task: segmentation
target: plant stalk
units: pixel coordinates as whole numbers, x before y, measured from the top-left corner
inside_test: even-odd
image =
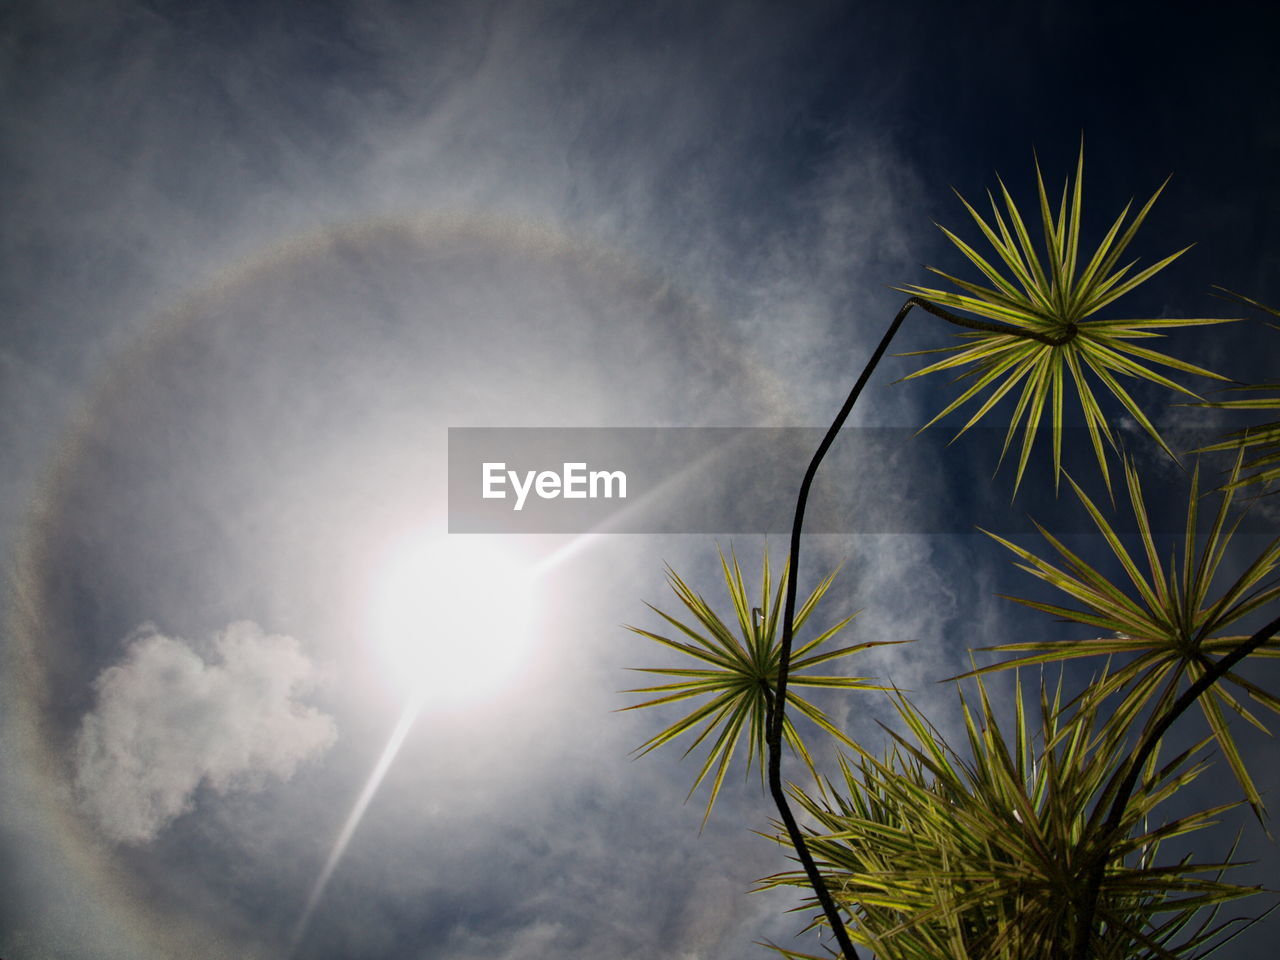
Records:
[[[795,850],[846,960],[858,960],[858,956],[823,878],[818,870],[788,803],[781,781],[781,739],[785,716],[786,692],[793,636],[793,625],[797,595],[801,533],[808,496],[818,468],[852,410],[863,389],[912,307],[918,306],[941,319],[966,328],[1023,337],[1053,346],[1064,345],[1077,335],[1078,327],[1070,323],[1061,337],[962,317],[918,297],[907,299],[891,323],[828,430],[808,466],[799,491],[791,534],[787,583],[776,697],[767,700],[766,733],[769,790]]]
[[[1104,799],[1118,789],[1103,828],[1103,836],[1110,837],[1118,827],[1143,767],[1173,722],[1234,666],[1280,631],[1280,616],[1260,629],[1246,641],[1215,663],[1182,693],[1160,720],[1149,728],[1124,771],[1123,780],[1116,786],[1117,771],[1105,787],[1102,795]],[[1088,960],[1097,904],[1109,857],[1101,856],[1091,866],[1084,904],[1079,918],[1072,960]]]

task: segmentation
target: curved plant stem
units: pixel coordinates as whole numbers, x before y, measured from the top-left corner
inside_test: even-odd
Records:
[[[1280,616],[1260,629],[1246,641],[1215,663],[1183,692],[1164,715],[1148,729],[1128,765],[1116,771],[1102,793],[1102,800],[1116,792],[1103,828],[1103,836],[1110,836],[1118,827],[1143,767],[1163,736],[1178,717],[1233,667],[1273,636],[1280,631]],[[1088,960],[1098,898],[1108,859],[1104,854],[1091,865],[1083,908],[1080,912],[1072,960]],[[1116,783],[1123,770],[1123,779]]]
[[[941,319],[968,328],[1023,337],[1053,346],[1064,345],[1076,336],[1079,329],[1071,323],[1060,337],[962,317],[918,297],[910,297],[904,303],[869,360],[811,460],[800,487],[791,533],[789,561],[776,696],[767,701],[766,734],[769,788],[789,837],[846,960],[859,960],[828,889],[811,855],[786,798],[781,779],[781,745],[799,571],[800,540],[808,495],[818,468],[852,410],[860,394],[912,307],[918,306]]]

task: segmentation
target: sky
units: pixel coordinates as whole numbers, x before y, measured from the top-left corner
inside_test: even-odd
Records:
[[[1188,253],[1129,299],[1124,316],[1242,316],[1213,285],[1280,304],[1280,75],[1261,5],[1003,4],[668,2],[194,3],[51,0],[7,4],[0,16],[0,553],[3,557],[0,770],[0,955],[9,960],[147,958],[721,958],[770,955],[757,940],[812,949],[792,893],[749,891],[790,862],[767,838],[771,808],[755,781],[731,775],[703,830],[704,793],[685,799],[698,766],[678,748],[632,754],[677,714],[620,711],[661,653],[624,627],[659,623],[646,602],[673,611],[666,564],[717,600],[717,546],[733,548],[754,577],[766,538],[743,530],[698,533],[448,535],[448,428],[825,426],[903,299],[893,288],[966,268],[934,222],[979,239],[954,191],[977,201],[1001,179],[1031,205],[1037,157],[1051,185],[1071,173],[1083,138],[1087,244],[1132,197],[1142,201],[1173,175],[1132,249],[1145,265],[1194,242]],[[800,570],[807,582],[843,559],[827,621],[859,609],[850,637],[913,642],[864,654],[855,671],[904,687],[945,732],[957,730],[952,676],[968,668],[969,649],[1039,634],[1079,636],[995,595],[1040,593],[1000,546],[977,533],[885,533],[811,537]],[[832,476],[872,518],[908,471],[921,506],[1012,491],[1012,473],[963,440],[926,465],[908,438],[954,394],[939,377],[896,384],[922,361],[892,356],[878,370],[850,425],[896,429],[903,448],[880,464],[833,457]],[[1254,317],[1229,328],[1177,330],[1169,351],[1244,382],[1275,378],[1280,340]],[[1221,857],[1239,829],[1247,881],[1279,885],[1280,852],[1245,811],[1232,810],[1193,849]],[[1135,442],[1154,509],[1173,530],[1186,502],[1186,473]],[[1134,392],[1174,441],[1240,423],[1139,388]],[[878,748],[892,711],[883,696],[823,701],[852,736]],[[1240,739],[1273,801],[1280,784],[1273,740],[1244,729]],[[891,352],[948,346],[951,329],[915,313]],[[1267,957],[1277,921],[1269,917],[1219,954],[1231,960]],[[415,630],[456,638],[424,653],[387,639],[412,616]],[[1241,547],[1262,544],[1277,515],[1264,504]],[[1221,764],[1204,796],[1237,799]],[[1078,443],[1065,456],[1082,476],[1095,467]],[[1047,477],[1042,439],[1029,476]],[[406,600],[405,576],[431,584]],[[793,498],[804,464],[776,495]]]

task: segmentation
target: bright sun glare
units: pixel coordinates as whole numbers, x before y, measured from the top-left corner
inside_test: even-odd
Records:
[[[371,613],[371,637],[375,653],[393,685],[407,694],[427,693],[432,700],[465,701],[489,694],[510,680],[527,653],[533,570],[495,536],[475,535],[420,537],[402,543],[392,551],[374,579]]]

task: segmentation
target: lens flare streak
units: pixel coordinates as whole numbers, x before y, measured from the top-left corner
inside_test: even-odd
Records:
[[[287,956],[293,956],[305,933],[314,912],[364,815],[414,724],[426,700],[425,689],[411,697],[407,702],[383,751],[355,802],[313,887],[291,937]]]

